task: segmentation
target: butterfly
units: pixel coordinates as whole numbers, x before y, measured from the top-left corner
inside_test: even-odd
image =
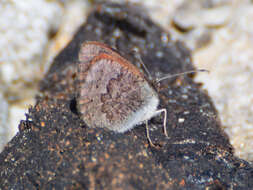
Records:
[[[103,43],[92,41],[82,43],[79,54],[78,75],[79,84],[77,100],[77,106],[80,113],[81,117],[88,126],[105,128],[119,133],[123,133],[145,122],[146,122],[147,132],[147,137],[150,144],[154,146],[149,136],[148,124],[148,120],[163,112],[164,114],[164,132],[167,137],[166,125],[167,113],[166,109],[158,109],[159,101],[159,97],[157,92],[144,75],[138,68],[122,56],[115,50]]]

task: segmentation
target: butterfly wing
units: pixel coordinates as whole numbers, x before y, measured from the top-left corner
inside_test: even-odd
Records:
[[[78,73],[79,79],[79,86],[77,102],[78,108],[82,118],[90,127],[104,127],[117,132],[124,132],[132,128],[144,120],[149,119],[156,110],[159,101],[156,93],[150,86],[138,69],[119,55],[115,56],[115,52],[107,53],[110,49],[103,50],[103,46],[101,51],[95,50],[89,51],[93,56],[88,63],[85,59],[79,63],[79,69]]]

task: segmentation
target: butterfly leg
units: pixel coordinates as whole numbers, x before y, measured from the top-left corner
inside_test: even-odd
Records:
[[[163,120],[164,132],[165,136],[168,137],[167,129],[166,129],[167,115],[167,111],[164,107],[163,109],[157,110],[155,114],[155,115],[159,114],[163,112],[164,114],[164,122]]]
[[[146,122],[146,135],[149,142],[151,146],[156,147],[152,142],[151,138],[150,137],[149,133],[148,120],[144,121]]]

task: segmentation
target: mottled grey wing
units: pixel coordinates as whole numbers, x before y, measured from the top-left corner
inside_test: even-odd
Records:
[[[109,56],[105,56],[101,55],[96,57],[89,65],[89,69],[87,70],[85,65],[81,63],[79,65],[79,91],[77,102],[79,111],[83,120],[91,127],[104,127],[118,132],[118,128],[122,127],[127,119],[133,115],[136,111],[142,107],[145,102],[145,96],[142,92],[142,87],[143,83],[147,83],[144,79],[139,76],[134,75],[127,67],[124,67],[119,63]]]

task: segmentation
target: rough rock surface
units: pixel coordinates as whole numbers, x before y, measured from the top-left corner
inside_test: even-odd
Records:
[[[162,102],[160,106],[168,110],[167,128],[170,138],[166,138],[162,131],[162,117],[157,116],[149,122],[152,141],[160,146],[150,148],[145,133],[145,127],[141,125],[126,133],[119,134],[100,128],[89,128],[80,118],[77,112],[75,99],[76,77],[76,63],[80,44],[86,40],[93,40],[102,41],[117,48],[121,53],[134,63],[138,63],[130,54],[131,49],[137,47],[146,66],[154,77],[160,77],[167,73],[172,74],[192,69],[190,54],[180,42],[172,42],[169,37],[158,27],[152,23],[139,7],[122,6],[115,4],[103,4],[96,7],[89,17],[86,24],[78,31],[73,40],[56,58],[50,70],[41,83],[41,95],[37,99],[36,105],[29,110],[26,121],[22,121],[19,126],[19,132],[8,144],[0,155],[0,189],[64,189],[120,189],[253,189],[253,168],[251,164],[234,156],[233,149],[221,128],[219,119],[210,99],[189,76],[183,76],[169,80],[163,81],[158,90]]]

